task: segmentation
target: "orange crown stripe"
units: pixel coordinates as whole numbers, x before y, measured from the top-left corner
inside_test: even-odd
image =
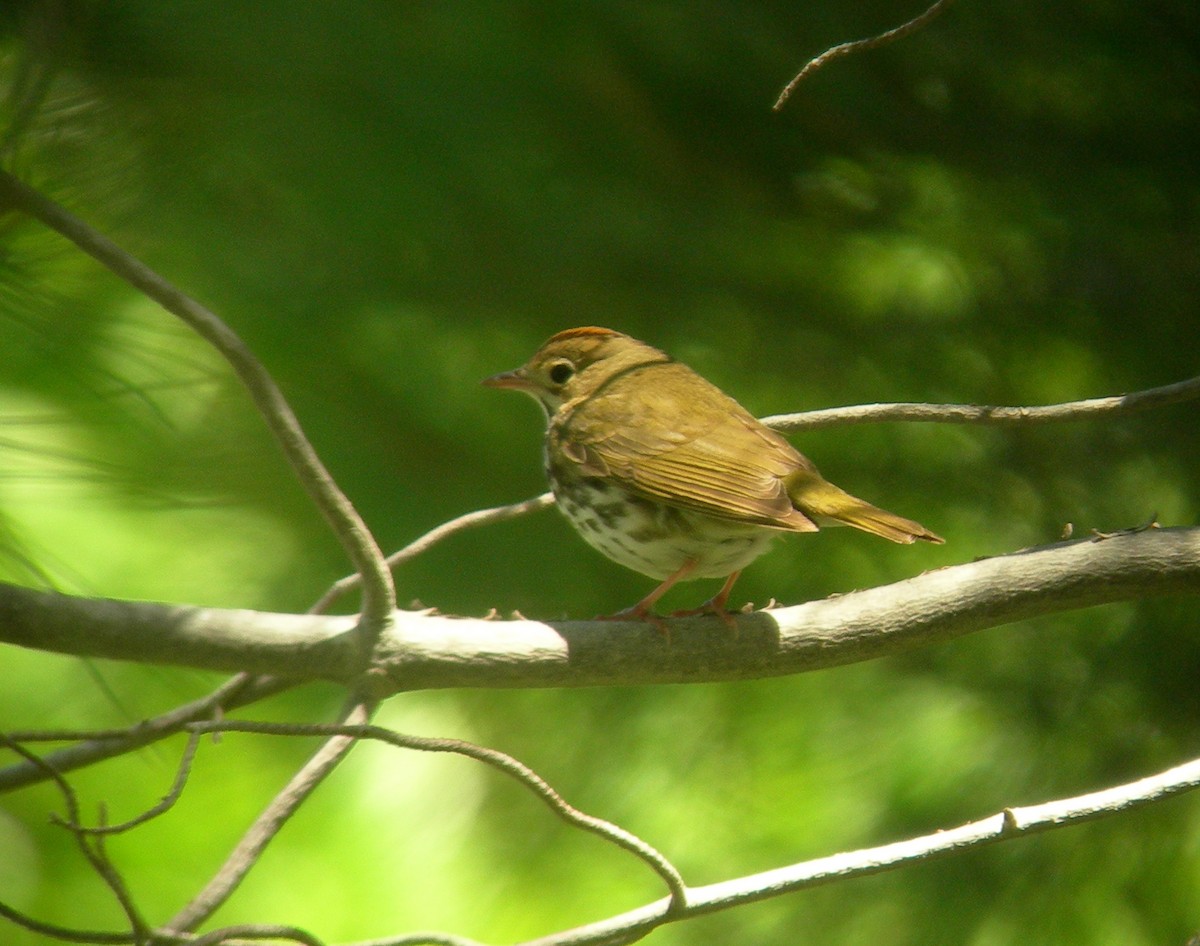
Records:
[[[553,336],[549,341],[552,342],[566,339],[591,337],[596,338],[606,338],[619,337],[621,333],[605,328],[593,326],[586,326],[565,330]]]

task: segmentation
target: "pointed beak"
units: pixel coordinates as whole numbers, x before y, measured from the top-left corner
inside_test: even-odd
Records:
[[[483,386],[492,388],[517,390],[529,392],[533,390],[533,386],[520,368],[512,371],[501,373],[485,379],[481,382]]]

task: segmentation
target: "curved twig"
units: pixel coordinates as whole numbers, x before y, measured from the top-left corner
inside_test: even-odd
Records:
[[[843,43],[829,49],[809,61],[781,92],[772,108],[776,112],[780,111],[795,89],[806,79],[829,62],[851,54],[881,47],[903,38],[926,25],[948,5],[952,0],[936,0],[933,4],[918,16],[884,33],[865,39]]]
[[[172,786],[160,801],[142,813],[124,822],[113,825],[86,826],[82,825],[65,825],[72,830],[76,830],[88,835],[109,835],[127,832],[159,816],[172,808],[179,798],[185,788],[200,738],[197,733],[190,733],[188,741],[182,754]]]
[[[90,838],[87,831],[82,828],[82,820],[76,793],[64,776],[43,759],[0,732],[0,742],[35,766],[42,769],[59,790],[66,808],[66,817],[54,819],[56,823],[68,830],[75,840],[77,847],[96,873],[108,887],[128,920],[131,932],[130,940],[137,943],[145,942],[149,932],[149,927],[141,915],[123,878],[109,858],[105,849],[103,837]],[[104,812],[101,808],[101,822],[104,818]]]
[[[271,375],[235,332],[216,315],[106,237],[33,188],[0,169],[0,204],[15,207],[62,235],[125,281],[186,323],[225,358],[248,391],[254,403],[279,444],[295,474],[336,535],[363,581],[363,606],[364,652],[370,654],[376,637],[388,621],[395,606],[395,590],[383,556],[367,526],[331,476],[304,433],[299,422]]]
[[[297,685],[296,681],[241,673],[232,677],[210,694],[129,727],[87,732],[41,731],[13,732],[8,735],[19,742],[72,741],[77,743],[46,755],[43,760],[57,772],[63,773],[132,751],[180,732],[186,723],[248,705]],[[0,770],[0,793],[45,780],[44,769],[25,761]]]
[[[338,736],[379,741],[399,748],[429,752],[458,754],[490,766],[515,779],[529,789],[565,822],[597,835],[636,856],[660,876],[670,891],[669,901],[681,908],[687,901],[687,888],[679,872],[663,854],[641,839],[615,824],[580,811],[569,803],[537,773],[515,758],[498,750],[455,739],[422,737],[398,733],[380,726],[345,724],[290,724],[233,720],[194,723],[187,728],[193,733],[238,732],[290,736]]]
[[[232,894],[255,864],[269,843],[299,807],[348,754],[355,744],[355,738],[333,734],[274,798],[247,831],[214,877],[166,926],[173,934],[190,931],[210,917]],[[372,705],[359,701],[353,701],[343,714],[343,725],[365,724],[372,712]]]
[[[1020,426],[1037,423],[1082,420],[1103,416],[1115,416],[1200,399],[1200,376],[1186,380],[1128,394],[1035,406],[996,406],[916,403],[887,403],[851,406],[768,416],[760,419],[763,424],[784,432],[816,429],[829,426],[876,422],[964,423],[1003,426]]]
[[[843,879],[883,872],[908,863],[943,857],[992,843],[1090,820],[1149,804],[1200,788],[1200,760],[1193,760],[1150,777],[1087,794],[1036,805],[1007,809],[981,820],[899,842],[817,859],[708,886],[689,888],[689,904],[681,910],[671,908],[670,900],[664,899],[595,923],[528,941],[519,946],[595,946],[630,936],[636,938],[659,926]]]
[[[61,942],[90,944],[102,946],[121,946],[135,942],[134,934],[130,932],[97,931],[74,929],[44,922],[28,916],[0,901],[0,918],[6,919],[18,926],[30,931]]]
[[[513,518],[554,505],[554,495],[548,492],[531,499],[503,506],[469,512],[441,524],[389,556],[386,560],[389,568],[393,569],[424,552],[437,543],[461,531]],[[357,574],[352,574],[336,581],[306,613],[317,614],[324,613],[331,604],[361,584],[361,577]]]
[[[435,931],[419,931],[411,933],[356,942],[351,946],[486,946],[481,941],[455,934]]]
[[[283,925],[239,924],[221,928],[187,940],[187,946],[210,946],[237,941],[249,941],[265,939],[278,940],[288,940],[308,946],[324,946],[324,941],[309,932],[298,927]]]

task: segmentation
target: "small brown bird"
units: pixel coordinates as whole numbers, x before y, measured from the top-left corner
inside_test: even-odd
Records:
[[[725,605],[737,576],[783,532],[816,532],[820,526],[848,525],[903,544],[920,539],[941,544],[943,539],[916,522],[878,508],[852,496],[823,479],[812,462],[711,383],[661,351],[621,333],[598,327],[580,327],[555,334],[520,368],[484,380],[486,386],[523,391],[541,403],[548,420],[544,457],[547,475],[560,509],[588,543],[618,563],[662,582],[642,602],[613,616],[654,619],[650,609],[674,584],[684,579],[725,578],[721,590],[701,608],[681,613],[715,613],[728,621]]]

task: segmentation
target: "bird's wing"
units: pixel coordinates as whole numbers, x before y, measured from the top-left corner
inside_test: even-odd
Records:
[[[816,525],[793,507],[782,478],[812,464],[778,434],[764,427],[730,397],[679,363],[660,363],[641,367],[621,376],[562,412],[549,434],[567,461],[575,464],[582,475],[608,477],[636,495],[725,519],[795,531],[816,531]]]

